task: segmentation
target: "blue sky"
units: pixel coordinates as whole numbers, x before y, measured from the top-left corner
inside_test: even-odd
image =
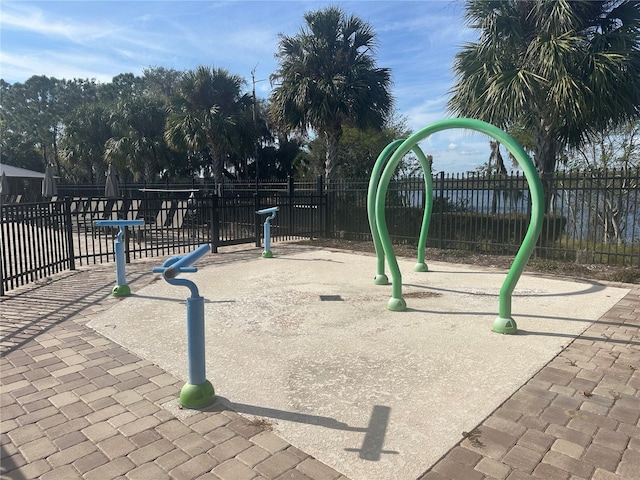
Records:
[[[378,66],[391,68],[397,109],[414,131],[449,116],[446,110],[447,93],[454,81],[451,68],[454,55],[464,42],[474,40],[474,33],[465,26],[463,18],[464,2],[447,0],[417,1],[247,1],[239,0],[217,1],[56,1],[18,1],[3,0],[0,4],[0,77],[9,83],[23,82],[34,74],[61,78],[92,78],[105,83],[120,73],[142,74],[143,69],[152,66],[187,70],[203,65],[220,67],[245,78],[250,90],[251,72],[255,67],[257,97],[267,97],[270,90],[268,78],[277,68],[278,34],[295,35],[303,25],[303,13],[334,5],[367,21],[377,34],[378,44],[376,55]],[[434,135],[422,143],[423,151],[434,155],[434,170],[450,172],[473,170],[487,160],[489,154],[488,137],[461,130],[448,130]]]

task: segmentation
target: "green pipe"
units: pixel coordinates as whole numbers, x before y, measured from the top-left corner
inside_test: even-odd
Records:
[[[498,141],[506,147],[522,168],[530,188],[532,208],[531,219],[528,230],[500,291],[499,314],[494,323],[493,330],[499,333],[517,333],[517,326],[511,315],[512,293],[534,248],[541,231],[544,214],[544,202],[542,186],[533,162],[522,148],[511,136],[494,126],[479,120],[464,118],[456,118],[436,122],[411,135],[393,153],[381,175],[375,202],[375,216],[383,249],[388,261],[392,279],[392,297],[388,303],[388,309],[398,311],[406,309],[406,303],[402,297],[402,278],[392,246],[385,215],[385,202],[387,190],[394,171],[402,158],[411,148],[430,135],[443,130],[457,128],[471,129],[488,135]]]
[[[369,180],[367,199],[367,211],[369,224],[377,257],[377,266],[376,275],[373,282],[378,285],[384,285],[388,284],[388,278],[385,273],[384,268],[385,259],[384,252],[380,237],[379,230],[376,223],[375,212],[375,202],[378,184],[385,163],[392,153],[404,140],[400,139],[392,142],[384,148],[376,160]]]
[[[385,256],[375,215],[375,201],[381,174],[386,163],[392,152],[405,141],[400,139],[392,142],[382,151],[375,162],[369,182],[367,200],[367,209],[369,224],[377,257],[377,272],[373,282],[378,285],[388,285],[388,278],[384,272]],[[417,263],[414,271],[429,271],[424,261],[426,243],[433,202],[433,185],[430,165],[425,155],[417,144],[413,148],[423,170],[425,183],[425,208],[418,246]]]
[[[423,220],[418,245],[417,262],[413,271],[422,272],[427,272],[428,268],[425,262],[425,252],[428,233],[433,207],[433,179],[430,165],[421,149],[416,144],[413,148],[423,168],[425,184],[425,207],[423,215]]]

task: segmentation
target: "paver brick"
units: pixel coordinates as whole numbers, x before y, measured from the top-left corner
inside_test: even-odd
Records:
[[[96,450],[92,452],[75,460],[72,464],[75,468],[81,475],[96,468],[109,462],[109,459],[101,452]]]
[[[631,408],[620,405],[614,405],[610,411],[609,414],[610,417],[624,423],[635,424],[637,423],[640,416],[640,410],[636,408]]]
[[[18,447],[21,453],[28,462],[33,462],[39,459],[45,458],[57,451],[57,448],[49,438],[45,437],[37,438]]]
[[[204,437],[205,438],[215,445],[219,445],[236,436],[235,432],[232,430],[230,430],[226,427],[221,427],[214,430],[206,434]]]
[[[476,470],[486,475],[487,477],[498,480],[504,480],[511,471],[511,468],[503,463],[494,460],[489,458],[482,458],[474,468]]]
[[[273,454],[288,447],[289,443],[274,434],[270,432],[261,432],[250,439],[253,443],[263,448]]]
[[[454,479],[477,480],[484,480],[484,475],[480,472],[467,465],[464,465],[450,460],[445,457],[445,458],[437,463],[433,468],[434,471],[443,475],[448,478]]]
[[[482,455],[479,454],[464,447],[459,446],[454,448],[449,452],[447,456],[450,460],[463,464],[468,465],[473,467],[482,459]]]
[[[164,470],[154,463],[146,463],[130,471],[126,475],[127,479],[132,480],[162,480],[171,478]]]
[[[110,460],[126,455],[136,449],[135,445],[122,435],[116,435],[97,443],[97,445]]]
[[[263,461],[270,456],[270,453],[257,445],[253,445],[236,455],[236,458],[241,461],[249,467],[252,467],[259,463]]]
[[[523,447],[519,445],[516,445],[508,451],[502,460],[503,463],[526,472],[531,472],[540,461],[543,455],[540,452]]]
[[[617,467],[622,456],[622,452],[620,451],[613,450],[604,446],[596,444],[593,444],[588,447],[586,452],[583,457],[583,461],[592,465],[595,467],[599,467],[614,472]]]
[[[174,445],[182,449],[191,456],[198,455],[211,449],[214,445],[205,438],[194,432],[192,432],[175,440]]]
[[[622,458],[616,470],[616,473],[629,478],[634,478],[640,470],[640,452],[634,451],[629,449],[623,452]]]
[[[131,442],[135,444],[139,448],[161,439],[161,435],[154,430],[146,430],[141,432],[130,437]]]
[[[78,418],[83,418],[94,411],[91,408],[83,402],[77,401],[77,402],[70,404],[64,406],[59,409],[65,416],[71,420]]]
[[[51,470],[50,464],[46,460],[42,459],[34,462],[29,463],[17,469],[7,473],[6,478],[5,476],[1,477],[13,480],[14,479],[24,479],[39,478],[45,473]]]
[[[536,467],[533,472],[533,476],[538,479],[545,480],[568,480],[570,476],[569,472],[548,463],[543,462]]]
[[[72,446],[87,440],[87,437],[83,433],[75,431],[57,438],[54,440],[54,444],[61,450]]]
[[[14,444],[19,445],[24,444],[31,441],[44,436],[44,433],[40,427],[36,424],[30,424],[24,426],[15,428],[8,431],[8,435],[11,440]],[[4,416],[4,411],[2,413]]]
[[[263,427],[257,424],[253,424],[245,418],[239,418],[232,421],[226,426],[238,434],[246,439],[249,439],[254,436],[263,431],[265,431]]]
[[[82,478],[71,465],[64,465],[60,467],[49,471],[41,476],[39,480],[62,480],[60,479],[69,480],[83,480]],[[106,476],[103,480],[108,480]]]
[[[623,477],[619,475],[612,472],[611,472],[597,468],[591,480],[627,480]]]
[[[221,444],[216,446],[208,452],[217,459],[221,463],[235,456],[251,447],[253,444],[241,436],[236,436]]]
[[[115,435],[119,432],[106,421],[103,421],[89,426],[83,429],[82,432],[85,436],[95,443],[99,442]]]
[[[126,473],[135,468],[135,466],[131,460],[125,457],[119,457],[88,472],[83,476],[84,480],[112,480]]]
[[[165,470],[169,471],[188,460],[189,456],[182,450],[177,448],[172,448],[174,449],[162,455],[154,461]]]
[[[280,451],[253,467],[256,471],[268,478],[274,478],[297,465],[299,463],[297,458],[293,455],[286,451]]]
[[[314,458],[307,458],[295,467],[306,475],[314,480],[336,480],[340,475],[336,471]]]
[[[583,478],[589,478],[593,472],[594,468],[592,466],[574,458],[552,450],[547,453],[543,458],[543,463],[549,464],[567,472]]]
[[[226,416],[216,412],[213,412],[209,414],[200,418],[196,421],[189,423],[190,428],[195,431],[199,433],[204,435],[218,428],[229,424],[232,421]]]
[[[96,451],[96,448],[94,444],[88,441],[84,441],[63,450],[57,452],[47,458],[50,463],[54,467],[70,464]]]
[[[155,460],[167,453],[172,451],[175,448],[172,443],[165,439],[161,439],[137,449],[131,452],[128,456],[136,465],[141,465]]]
[[[121,433],[126,436],[131,436],[136,434],[147,429],[153,428],[161,423],[157,418],[152,416],[140,418],[139,419],[132,414],[129,414],[135,419],[132,421],[130,420],[119,427]]]
[[[584,447],[578,444],[562,439],[557,439],[551,447],[551,450],[558,452],[576,459],[580,459],[585,451]]]
[[[219,463],[207,453],[203,453],[194,457],[178,466],[169,472],[171,476],[177,480],[190,480],[198,477],[202,474],[211,470]]]
[[[556,439],[554,436],[537,430],[528,430],[518,439],[517,444],[523,447],[542,453],[547,451]]]
[[[293,469],[285,472],[279,476],[278,475],[277,480],[314,480],[309,477],[305,475],[301,472],[297,470]]]
[[[256,476],[256,472],[252,469],[248,467],[238,460],[234,458],[232,458],[213,468],[212,472],[222,480],[253,480]]]
[[[184,436],[192,432],[192,430],[177,419],[173,419],[158,425],[155,428],[156,431],[165,438],[171,441]]]
[[[630,440],[629,436],[625,434],[618,431],[614,431],[606,429],[599,429],[593,439],[593,443],[597,444],[622,452],[627,446]]]

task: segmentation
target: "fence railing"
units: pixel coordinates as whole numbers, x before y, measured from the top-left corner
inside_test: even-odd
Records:
[[[58,272],[82,266],[113,261],[113,243],[118,229],[111,227],[96,227],[94,221],[102,219],[144,219],[144,226],[128,227],[125,231],[125,249],[127,262],[140,258],[169,256],[187,253],[202,243],[210,244],[215,253],[219,247],[252,242],[260,247],[261,219],[255,211],[268,206],[279,205],[278,219],[272,227],[272,241],[318,236],[325,231],[324,219],[326,207],[325,194],[305,193],[290,195],[285,191],[258,195],[246,193],[220,197],[213,195],[201,197],[176,196],[166,192],[145,192],[137,198],[110,199],[91,197],[86,198],[72,197],[48,202],[4,205],[0,206],[1,214],[2,249],[0,294],[25,284],[33,282]]]
[[[628,266],[640,266],[640,174],[638,170],[608,170],[588,172],[561,172],[542,180],[545,187],[546,213],[542,232],[534,254],[539,257],[584,263],[593,263]],[[526,179],[522,174],[502,175],[461,174],[447,175],[441,173],[433,178],[433,210],[427,243],[428,247],[467,250],[492,254],[516,254],[529,223],[530,205],[529,191]],[[387,195],[386,217],[392,240],[398,243],[417,244],[423,212],[425,195],[424,178],[410,178],[391,182]],[[366,211],[367,181],[339,182],[330,196],[329,216],[332,236],[360,240],[371,240]]]
[[[371,241],[366,208],[368,180],[339,183],[326,192],[321,182],[228,183],[215,194],[212,185],[195,185],[191,188],[167,189],[162,186],[129,186],[121,190],[123,197],[116,199],[74,195],[83,189],[76,186],[59,186],[65,199],[41,203],[1,205],[2,228],[1,293],[60,271],[80,266],[113,261],[114,229],[94,227],[94,220],[108,218],[143,218],[146,225],[127,229],[126,260],[186,253],[201,243],[209,243],[214,251],[223,246],[252,242],[259,246],[263,219],[254,213],[259,209],[278,205],[280,209],[270,231],[274,241],[305,237],[330,237]],[[640,176],[637,170],[604,171],[559,173],[543,180],[547,213],[534,256],[576,262],[640,267]],[[526,179],[521,175],[440,174],[433,177],[434,201],[427,246],[444,249],[461,249],[491,254],[516,254],[529,224],[530,200]],[[392,182],[388,188],[386,207],[387,222],[393,242],[417,244],[425,201],[424,179],[411,178]]]

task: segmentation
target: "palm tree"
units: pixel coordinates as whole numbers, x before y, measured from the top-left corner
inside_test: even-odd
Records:
[[[325,175],[327,187],[335,182],[338,147],[343,125],[381,129],[392,110],[393,102],[390,90],[391,83],[390,70],[386,68],[377,68],[373,55],[376,45],[374,32],[368,24],[354,16],[347,17],[343,11],[335,6],[304,14],[306,27],[294,36],[280,35],[279,52],[275,55],[279,60],[279,69],[270,78],[276,85],[271,94],[271,112],[277,123],[305,132],[312,128],[324,141],[326,146]]]
[[[106,107],[100,103],[81,105],[70,115],[65,127],[65,132],[62,141],[62,155],[66,170],[76,182],[95,184],[103,177],[106,167],[103,161],[106,143],[113,135],[112,124],[109,120],[110,115]]]
[[[106,163],[113,163],[118,170],[132,172],[135,180],[148,182],[155,179],[169,155],[169,151],[164,138],[164,128],[166,117],[165,107],[161,100],[143,96],[132,98],[118,104],[111,117],[112,128],[115,133],[106,143],[104,157]]]
[[[479,41],[466,44],[455,57],[454,70],[457,77],[448,106],[453,113],[484,120],[506,129],[527,130],[532,134],[534,161],[541,174],[551,174],[556,171],[558,157],[566,148],[578,146],[591,135],[640,115],[640,2],[633,0],[611,0],[605,1],[569,0],[467,0],[466,17],[470,27],[479,31]]]
[[[225,159],[238,151],[236,145],[241,145],[244,151],[251,148],[245,146],[253,144],[252,100],[250,95],[240,92],[245,82],[240,76],[230,74],[224,69],[200,66],[195,70],[189,71],[184,74],[179,85],[177,94],[172,97],[166,126],[165,137],[171,147],[183,151],[202,153],[211,159],[211,172],[215,183],[218,187],[222,182]]]

